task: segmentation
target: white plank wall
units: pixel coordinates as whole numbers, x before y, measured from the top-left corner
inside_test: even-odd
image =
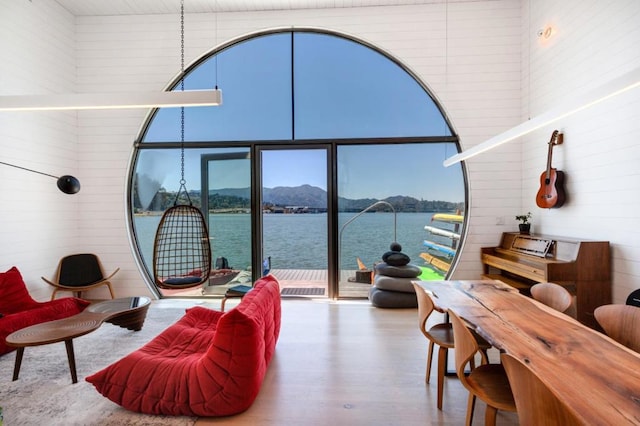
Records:
[[[632,224],[639,219],[640,163],[640,90],[636,90],[563,120],[526,138],[522,154],[522,210],[534,212],[534,228],[550,234],[611,241],[612,248],[614,301],[623,303],[630,291],[640,287],[640,232]],[[531,2],[531,24],[533,37],[531,41],[531,92],[530,107],[532,116],[540,114],[567,98],[600,85],[611,79],[640,66],[640,2],[620,0],[605,2],[595,0],[558,2],[544,0]],[[542,210],[535,207],[535,195],[538,188],[540,173],[545,169],[549,136],[554,128],[563,131],[565,142],[553,150],[553,165],[566,173],[565,189],[568,199],[561,209]],[[553,25],[555,33],[547,40],[538,39],[534,32],[546,25]],[[530,84],[525,74],[523,86]]]
[[[189,14],[185,18],[187,64],[222,42],[264,28],[300,26],[321,27],[343,32],[372,43],[402,61],[427,84],[446,109],[465,149],[552,107],[558,101],[640,65],[640,1],[568,0],[560,3],[549,0],[486,0],[422,5],[241,13]],[[639,94],[634,92],[468,161],[470,224],[455,278],[476,278],[480,275],[479,247],[497,244],[501,232],[516,229],[515,214],[533,211],[534,231],[567,236],[610,240],[614,248],[614,298],[622,302],[630,290],[640,286],[640,238],[629,224],[638,219],[639,161]],[[115,281],[118,296],[148,293],[129,246],[125,207],[125,189],[133,142],[146,115],[139,111],[91,112],[73,114],[0,115],[0,161],[11,160],[54,174],[76,173],[83,185],[81,193],[72,197],[56,192],[53,180],[0,168],[1,184],[9,206],[2,209],[0,269],[17,264],[29,278],[30,286],[47,294],[38,277],[51,272],[59,255],[68,250],[99,252],[107,268],[122,267]],[[53,2],[4,2],[0,2],[0,47],[11,56],[0,63],[0,94],[66,90],[91,91],[160,90],[179,72],[179,16],[167,15],[106,16],[72,17]],[[556,126],[565,132],[565,145],[554,150],[554,166],[567,172],[569,201],[562,209],[544,211],[536,208],[534,199],[545,164],[548,138]],[[535,36],[538,28],[548,23],[558,29],[544,44]],[[18,193],[11,185],[25,188]]]
[[[0,212],[0,269],[4,271],[13,266],[18,266],[35,297],[48,299],[50,292],[39,278],[43,275],[50,276],[54,271],[60,256],[75,249],[80,237],[77,221],[81,212],[78,198],[58,192],[55,179],[0,165],[0,190],[2,197]],[[3,57],[0,61],[0,94],[37,94],[74,91],[76,79],[75,42],[74,18],[53,2],[1,1],[0,6],[0,51]],[[78,148],[76,130],[77,119],[74,113],[59,113],[43,112],[33,113],[0,113],[0,161],[6,162],[57,176],[68,174],[78,176]]]

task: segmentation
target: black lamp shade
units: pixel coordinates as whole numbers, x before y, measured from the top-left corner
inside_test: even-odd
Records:
[[[63,192],[67,194],[73,194],[78,193],[81,187],[78,179],[70,175],[64,175],[57,179],[57,187]]]

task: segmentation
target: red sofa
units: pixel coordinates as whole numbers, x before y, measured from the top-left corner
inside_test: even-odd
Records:
[[[182,318],[162,332],[146,345],[100,371],[86,378],[104,396],[127,409],[138,412],[158,415],[225,416],[239,413],[249,408],[258,394],[268,366],[273,356],[280,329],[281,313],[279,284],[274,277],[268,276],[257,281],[254,287],[241,301],[237,307],[225,313],[201,307],[190,308]]]
[[[5,340],[8,335],[18,330],[35,324],[65,318],[80,313],[91,303],[78,298],[68,297],[45,302],[36,302],[29,294],[19,270],[15,266],[5,272],[0,273],[0,355],[10,352],[16,348],[7,346]]]

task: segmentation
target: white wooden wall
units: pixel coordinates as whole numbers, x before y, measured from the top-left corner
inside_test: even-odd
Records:
[[[64,194],[56,189],[56,179],[0,165],[0,270],[4,271],[15,265],[19,268],[35,296],[46,299],[50,293],[39,276],[52,274],[61,254],[74,250],[80,240],[81,233],[77,226],[81,211],[78,197]],[[11,1],[0,1],[0,95],[33,94],[74,91],[76,79],[75,30],[73,16],[66,13],[54,2]],[[2,112],[0,116],[0,161],[7,162],[57,176],[68,174],[78,176],[78,143],[76,131],[77,122],[75,113],[36,112],[32,113]]]
[[[396,56],[427,83],[443,105],[466,149],[552,107],[555,103],[639,65],[640,2],[629,0],[602,2],[595,0],[535,0],[529,15],[529,0],[489,0],[430,5],[319,10],[186,15],[186,63],[226,40],[261,29],[276,27],[307,26],[327,28],[360,37]],[[614,298],[622,302],[630,290],[640,286],[638,232],[629,226],[638,215],[640,180],[638,173],[638,90],[468,161],[470,192],[470,226],[455,278],[477,278],[480,273],[479,247],[497,244],[501,232],[516,229],[515,215],[532,210],[535,232],[612,241],[614,257]],[[122,267],[115,282],[118,295],[148,294],[130,249],[126,228],[125,195],[126,176],[133,142],[144,119],[144,111],[93,112],[75,114],[43,113],[37,116],[0,115],[0,159],[24,160],[26,165],[56,174],[73,173],[82,181],[82,192],[72,197],[56,192],[54,179],[32,175],[23,176],[0,166],[1,187],[9,205],[1,210],[0,270],[17,264],[29,280],[30,288],[46,297],[48,290],[39,283],[39,275],[49,274],[62,252],[83,250],[101,254],[107,268]],[[179,70],[179,17],[173,15],[73,17],[52,2],[4,2],[0,2],[0,48],[14,53],[0,63],[0,94],[76,89],[81,92],[163,89]],[[534,199],[546,161],[547,141],[554,127],[565,131],[565,145],[554,150],[554,165],[567,173],[569,201],[562,209],[544,211],[536,208]],[[537,29],[548,22],[558,29],[544,44],[536,36]],[[15,191],[15,184],[32,185],[31,190]]]
[[[623,303],[631,290],[640,288],[640,232],[634,225],[640,218],[640,89],[631,92],[562,120],[526,138],[522,152],[522,210],[534,213],[534,230],[550,234],[611,241],[614,301]],[[527,47],[523,39],[523,92],[527,92],[530,71],[531,97],[523,96],[523,113],[530,109],[532,116],[539,115],[556,104],[605,83],[611,79],[640,66],[640,2],[632,0],[597,1],[567,1],[537,0],[531,2],[531,63],[527,64]],[[564,131],[564,143],[553,150],[553,166],[565,172],[567,201],[561,209],[538,209],[535,204],[535,195],[539,187],[539,177],[546,165],[548,142],[553,129]],[[546,25],[553,25],[554,33],[548,40],[538,39],[534,32]]]

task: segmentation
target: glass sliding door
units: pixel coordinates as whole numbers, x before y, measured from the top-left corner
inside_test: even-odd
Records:
[[[436,213],[464,212],[464,177],[461,167],[444,168],[441,161],[456,150],[454,143],[414,143],[402,144],[345,145],[337,147],[339,254],[339,293],[341,297],[365,297],[370,288],[370,273],[385,252],[389,251],[392,242],[398,242],[402,247],[402,252],[410,258],[411,263],[421,267],[421,279],[444,279],[456,248],[450,244],[458,242],[437,235],[433,236],[427,232]],[[427,240],[436,241],[442,249],[448,248],[448,254],[434,251],[426,246]],[[441,257],[444,268],[437,269],[424,261]]]
[[[283,295],[302,296],[328,296],[328,288],[329,247],[328,238],[328,205],[327,182],[328,148],[283,149],[260,149],[261,203],[262,214],[260,215],[262,248],[262,258],[266,263],[270,263],[271,272],[279,281],[283,290]]]
[[[212,277],[209,285],[202,290],[204,295],[216,295],[223,292],[221,284],[251,283],[252,279],[252,220],[251,197],[251,159],[247,148],[229,149],[201,155],[202,181],[202,208],[208,223],[212,254]]]

